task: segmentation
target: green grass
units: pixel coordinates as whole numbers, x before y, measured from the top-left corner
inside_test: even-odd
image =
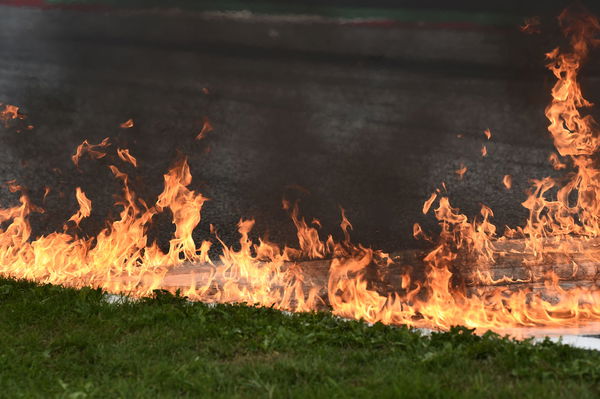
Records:
[[[426,337],[407,329],[345,321],[323,314],[286,315],[271,309],[225,305],[211,307],[198,303],[189,303],[182,298],[162,293],[150,299],[116,305],[107,304],[101,291],[89,289],[76,290],[15,280],[0,280],[0,397],[145,397],[320,397],[432,398],[439,397],[567,397],[597,397],[600,393],[600,354],[553,343],[515,342],[489,333],[480,337],[463,328]]]

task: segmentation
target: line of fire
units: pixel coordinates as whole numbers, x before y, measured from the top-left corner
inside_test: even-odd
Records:
[[[3,62],[0,80],[3,197],[0,212],[0,273],[6,277],[77,288],[92,287],[137,299],[163,289],[205,303],[239,303],[294,312],[324,311],[343,318],[433,330],[447,330],[456,325],[525,337],[545,329],[594,331],[600,321],[600,127],[594,118],[600,24],[593,11],[577,5],[512,20],[482,20],[441,21],[430,8],[403,17],[367,16],[277,15],[215,10],[157,16],[144,10],[124,11],[115,6],[50,2],[23,8],[15,2],[1,8],[3,13],[30,18],[31,23],[3,32]],[[98,13],[116,13],[116,26],[107,30]],[[75,13],[82,22],[67,26],[64,17]],[[137,26],[144,17],[157,22],[153,28]],[[39,19],[44,12],[54,16],[49,22]],[[469,12],[452,10],[455,19]],[[430,22],[413,21],[431,14]]]

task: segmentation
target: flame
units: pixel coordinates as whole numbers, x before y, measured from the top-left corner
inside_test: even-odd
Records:
[[[489,140],[490,140],[492,136],[490,129],[486,129],[485,131],[484,129],[484,133],[488,141]]]
[[[504,175],[503,180],[502,180],[504,185],[507,190],[510,190],[512,187],[512,179],[511,175]]]
[[[19,107],[14,105],[6,104],[4,106],[4,110],[0,110],[0,120],[4,121],[5,123],[10,120],[13,119],[17,119],[19,116]],[[1,102],[0,105],[2,105]]]
[[[566,35],[571,38],[570,51],[554,50],[548,54],[550,68],[557,80],[552,90],[552,101],[546,110],[550,132],[558,152],[575,170],[561,179],[546,178],[533,181],[530,194],[522,204],[530,212],[525,224],[499,235],[490,208],[482,204],[479,214],[472,218],[462,214],[438,188],[423,204],[422,211],[426,215],[433,206],[440,233],[436,237],[426,234],[420,224],[413,224],[413,237],[428,241],[432,248],[421,256],[392,255],[351,242],[352,226],[342,208],[340,226],[344,239],[337,241],[331,236],[321,237],[319,220],[308,223],[300,214],[297,204],[282,202],[297,230],[297,246],[284,248],[265,239],[251,240],[254,219],[243,219],[238,222],[239,243],[228,247],[212,225],[213,239],[195,243],[192,232],[201,222],[201,211],[207,198],[191,189],[192,177],[187,159],[179,158],[164,176],[164,188],[153,204],[147,204],[129,187],[130,176],[113,164],[108,167],[122,185],[122,195],[115,205],[120,215],[93,238],[81,238],[73,227],[92,214],[92,203],[79,187],[74,193],[80,208],[65,224],[64,231],[33,238],[29,219],[33,213],[44,211],[31,202],[24,189],[12,182],[7,185],[10,191],[20,194],[19,205],[0,210],[0,271],[3,275],[77,287],[92,286],[143,297],[157,288],[183,288],[188,298],[210,302],[242,302],[295,311],[329,310],[336,315],[376,322],[445,329],[458,324],[482,330],[522,326],[566,326],[600,319],[600,291],[594,286],[567,284],[580,275],[594,275],[599,259],[600,176],[595,161],[598,144],[598,129],[592,117],[579,111],[592,105],[583,98],[577,79],[580,66],[586,58],[600,24],[587,14],[565,12],[558,18]],[[168,211],[175,229],[167,251],[149,239],[148,231],[157,215]],[[103,159],[111,149],[108,138],[96,145],[84,140],[71,158],[76,166],[85,155],[93,159]],[[121,160],[137,167],[137,161],[126,148],[114,150]],[[213,128],[206,119],[199,140]],[[503,177],[505,188],[511,189],[511,176]],[[468,169],[463,164],[457,173],[461,179]],[[550,157],[554,165],[563,165],[557,156]],[[211,256],[214,245],[221,255]],[[484,131],[488,140],[492,137],[489,130]],[[510,270],[501,269],[508,263]]]
[[[44,188],[44,193],[42,199],[44,201],[45,201],[47,197],[50,193],[52,191],[50,187],[46,186]]]
[[[461,164],[459,169],[455,170],[455,174],[458,176],[459,180],[463,180],[462,179],[467,171],[467,167],[463,164]]]
[[[523,25],[519,27],[520,31],[529,34],[537,34],[541,33],[541,21],[540,17],[536,16],[533,17],[527,18],[526,18]]]
[[[564,169],[568,166],[565,163],[561,162],[557,154],[555,153],[553,153],[549,156],[548,160],[555,170],[559,170]]]
[[[487,148],[484,144],[481,149],[481,151],[482,157],[486,157],[487,155]]]
[[[110,145],[108,136],[98,144],[91,144],[85,139],[77,148],[75,153],[72,157],[73,163],[77,166],[79,166],[79,162],[82,157],[87,154],[90,158],[95,159],[100,159],[105,157],[106,153],[98,150],[111,146]]]
[[[124,129],[129,129],[134,127],[134,123],[133,119],[128,119],[128,120],[120,124],[120,127]]]
[[[414,223],[413,228],[413,237],[417,239],[423,239],[427,241],[432,241],[424,231],[420,224],[416,223]]]
[[[87,197],[80,187],[76,187],[76,198],[80,207],[79,211],[70,218],[69,221],[73,221],[77,227],[80,223],[84,218],[85,218],[90,216],[92,207],[91,201]]]
[[[555,147],[560,155],[569,158],[576,171],[565,184],[550,178],[534,181],[533,193],[523,204],[530,212],[528,223],[522,232],[533,241],[545,236],[571,234],[594,237],[600,232],[598,221],[600,214],[600,204],[598,200],[600,185],[599,172],[595,165],[594,155],[598,150],[599,141],[596,121],[589,115],[582,115],[579,110],[593,105],[583,97],[577,78],[580,67],[588,55],[590,47],[598,42],[594,37],[600,29],[600,25],[595,17],[577,10],[567,9],[558,18],[564,33],[570,38],[571,51],[562,53],[558,47],[546,55],[550,62],[548,66],[558,80],[552,89],[552,102],[546,109],[546,116],[550,122],[548,129],[553,139]],[[556,169],[564,168],[557,156],[551,156],[550,160]],[[549,199],[549,195],[556,191],[555,199]]]
[[[137,167],[137,162],[136,158],[131,155],[128,149],[117,149],[117,154],[122,161],[129,163],[135,167]]]
[[[423,214],[427,214],[428,213],[431,206],[433,204],[437,197],[437,195],[436,193],[432,193],[430,197],[425,201],[423,205],[422,212]]]
[[[202,128],[200,132],[196,137],[196,140],[200,140],[204,139],[207,135],[209,133],[214,130],[214,129],[211,123],[208,119],[209,118],[204,118],[203,124]]]

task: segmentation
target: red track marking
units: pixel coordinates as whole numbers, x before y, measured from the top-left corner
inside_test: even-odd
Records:
[[[60,9],[67,10],[90,11],[98,11],[98,12],[110,10],[114,8],[104,5],[96,5],[74,4],[51,4],[44,0],[0,0],[0,6],[21,7],[27,7],[45,9]]]

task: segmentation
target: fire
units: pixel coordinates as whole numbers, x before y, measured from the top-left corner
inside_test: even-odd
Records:
[[[100,159],[106,156],[106,153],[101,151],[103,149],[110,146],[109,139],[108,137],[98,144],[91,144],[86,140],[81,144],[77,148],[75,154],[71,157],[73,162],[77,166],[79,166],[79,162],[82,157],[87,154],[90,157],[94,159]]]
[[[530,34],[537,34],[541,33],[540,24],[541,26],[541,21],[539,17],[535,16],[526,19],[523,25],[519,27],[520,30],[525,33]]]
[[[7,121],[11,119],[15,119],[19,117],[19,107],[13,105],[7,104],[5,105],[4,106],[4,110],[0,111],[0,119],[6,122]],[[0,105],[2,105],[1,102]]]
[[[555,153],[553,153],[549,156],[548,160],[555,170],[559,170],[564,169],[568,166],[565,163],[561,162],[557,154]]]
[[[20,108],[17,106],[9,104],[4,104],[0,103],[0,107],[4,106],[4,109],[0,109],[0,120],[6,128],[11,120],[20,119],[20,120],[25,119],[25,115],[24,115],[19,112]],[[29,124],[26,129],[30,130],[34,127]],[[30,125],[31,129],[29,127]]]
[[[209,133],[214,130],[214,129],[211,123],[208,119],[209,118],[204,118],[203,125],[201,130],[198,135],[197,134],[196,140],[201,140],[205,138],[208,134]]]
[[[132,166],[137,167],[137,159],[131,155],[128,149],[117,149],[117,154],[121,160],[125,162],[130,163]]]
[[[468,169],[467,168],[464,164],[461,164],[459,169],[455,170],[455,173],[461,181]]]
[[[426,200],[423,206],[422,211],[423,214],[427,214],[432,205],[436,199],[437,198],[437,194],[436,193],[432,193],[430,197]]]
[[[128,119],[128,120],[120,124],[120,127],[124,129],[129,129],[134,127],[134,123],[133,119]]]
[[[512,187],[512,177],[509,175],[504,175],[503,180],[502,180],[504,185],[507,190],[510,190]]]
[[[44,188],[44,192],[42,200],[45,202],[45,201],[47,197],[50,193],[52,191],[50,187],[46,186]]]
[[[73,221],[78,227],[82,219],[90,216],[92,208],[91,202],[84,193],[78,186],[76,189],[76,197],[80,207],[79,211],[68,220]]]
[[[9,190],[20,193],[20,205],[0,210],[0,271],[3,275],[77,287],[92,286],[138,296],[149,295],[155,288],[182,289],[190,299],[211,302],[242,302],[295,311],[327,309],[340,316],[376,322],[445,329],[458,324],[483,330],[522,326],[565,326],[600,319],[600,291],[596,287],[568,284],[573,277],[594,275],[599,262],[600,172],[595,165],[599,133],[593,117],[581,115],[580,110],[592,105],[583,97],[576,77],[600,27],[596,19],[584,14],[565,12],[558,18],[565,33],[571,40],[571,51],[554,50],[548,53],[549,65],[557,80],[552,90],[552,101],[546,110],[550,132],[559,155],[575,170],[563,179],[546,178],[534,181],[529,196],[522,204],[530,213],[525,224],[500,235],[492,221],[495,214],[483,204],[478,215],[471,219],[452,206],[444,183],[422,204],[423,215],[432,210],[441,232],[435,238],[415,222],[412,236],[428,241],[433,248],[422,256],[392,255],[351,242],[352,225],[341,210],[342,241],[335,241],[332,236],[321,237],[318,220],[307,224],[296,204],[283,202],[297,231],[298,245],[285,248],[264,239],[255,242],[249,238],[255,220],[243,219],[238,222],[239,240],[236,246],[228,246],[212,227],[213,239],[197,243],[191,234],[201,222],[201,212],[207,198],[191,189],[192,177],[186,158],[180,158],[164,176],[164,189],[153,204],[146,203],[130,188],[130,177],[119,162],[137,167],[138,162],[127,149],[115,148],[117,157],[105,157],[112,149],[108,137],[96,145],[84,140],[71,158],[77,167],[82,159],[114,159],[118,164],[108,166],[122,186],[121,199],[114,205],[120,209],[119,217],[93,238],[80,238],[78,225],[93,212],[92,202],[80,187],[75,190],[79,210],[66,222],[63,231],[33,238],[29,218],[34,213],[44,211],[30,200],[22,187],[10,183]],[[167,251],[149,239],[148,231],[156,216],[168,210],[175,229]],[[555,153],[550,159],[556,170],[567,167]],[[206,119],[198,138],[202,138],[213,128]],[[513,180],[505,174],[502,184],[510,190]],[[217,257],[208,255],[214,245],[221,253]],[[461,179],[468,169],[463,164],[457,173]],[[188,274],[172,274],[178,270],[189,270]],[[492,137],[489,130],[484,131],[488,140]]]
[[[413,237],[417,239],[423,239],[429,241],[431,240],[423,230],[419,223],[414,223],[413,228]]]

